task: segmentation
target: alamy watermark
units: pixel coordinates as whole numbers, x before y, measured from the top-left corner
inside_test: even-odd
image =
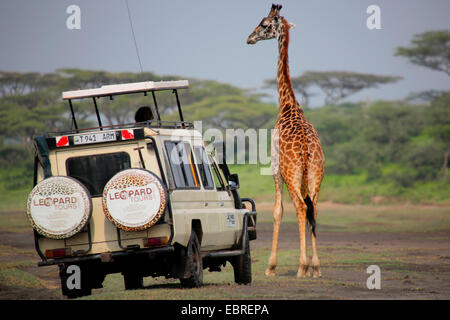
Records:
[[[380,290],[381,288],[381,271],[379,266],[375,265],[371,265],[367,267],[366,272],[366,273],[371,274],[367,279],[366,284],[366,285],[369,290],[375,290],[373,289]]]
[[[194,121],[194,130],[201,133],[206,144],[206,150],[214,155],[216,160],[220,164],[224,163],[231,164],[246,164],[263,166],[260,170],[260,175],[273,175],[273,165],[278,159],[278,130],[261,128],[261,129],[250,128],[246,129],[239,128],[235,129],[226,129],[222,130],[215,128],[208,128],[204,130],[202,121]],[[187,161],[189,157],[182,148],[174,148],[170,151],[175,154],[169,157],[174,164],[182,164],[177,162]],[[190,136],[186,136],[185,130],[180,129],[180,131],[176,130],[173,131],[171,140],[191,142],[196,140]],[[182,156],[174,156],[177,152]],[[196,160],[201,162],[201,159]]]
[[[66,274],[70,276],[67,277],[66,283],[66,287],[70,290],[79,289],[77,290],[81,289],[81,270],[79,266],[75,265],[69,265],[66,270]]]
[[[369,15],[366,21],[366,25],[369,30],[373,30],[377,29],[377,30],[381,29],[381,10],[379,6],[377,5],[371,5],[367,7],[366,12]]]
[[[77,5],[71,5],[67,7],[66,12],[69,15],[66,20],[66,25],[67,29],[72,30],[77,29],[75,30],[80,30],[81,28],[81,10],[79,6]]]
[[[66,18],[66,25],[67,29],[72,30],[81,30],[81,8],[77,5],[71,4],[66,9],[66,14],[70,15]],[[367,7],[366,12],[369,15],[366,20],[366,25],[369,30],[377,30],[381,29],[381,11],[380,6],[374,4]]]

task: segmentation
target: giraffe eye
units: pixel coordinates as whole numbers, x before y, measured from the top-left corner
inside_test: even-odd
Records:
[[[261,27],[266,28],[269,26],[266,24],[261,24]]]

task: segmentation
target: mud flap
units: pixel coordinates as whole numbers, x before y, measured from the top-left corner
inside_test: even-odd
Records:
[[[175,244],[175,262],[172,266],[172,273],[175,278],[187,278],[191,276],[190,268],[187,264],[187,247],[184,247],[178,244]]]

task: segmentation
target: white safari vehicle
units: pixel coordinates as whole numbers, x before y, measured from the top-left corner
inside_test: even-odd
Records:
[[[89,295],[93,288],[101,288],[105,275],[120,272],[124,278],[125,289],[136,289],[143,286],[143,277],[151,276],[156,277],[179,278],[183,287],[197,287],[203,284],[203,270],[220,271],[227,261],[234,267],[235,283],[246,284],[251,283],[251,263],[249,241],[256,238],[256,209],[253,200],[239,197],[239,176],[230,173],[224,157],[219,162],[217,156],[224,150],[222,142],[213,155],[206,148],[200,132],[194,130],[192,122],[184,121],[177,90],[188,88],[188,80],[177,81],[145,82],[103,86],[95,89],[64,92],[62,98],[69,103],[72,119],[72,131],[49,133],[34,138],[36,153],[34,171],[34,187],[27,200],[27,215],[34,229],[35,247],[42,260],[38,266],[58,265],[63,295],[71,298]],[[97,104],[98,99],[113,99],[113,95],[134,94],[152,95],[152,117],[130,124],[103,126]],[[72,102],[77,99],[89,99],[93,101],[99,126],[94,128],[82,129],[78,127]],[[161,90],[172,90],[180,117],[179,121],[161,121],[155,94]]]

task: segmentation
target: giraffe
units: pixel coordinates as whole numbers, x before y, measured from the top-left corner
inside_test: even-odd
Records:
[[[306,224],[309,223],[312,239],[312,263],[313,277],[321,277],[320,264],[317,252],[317,248],[315,228],[315,223],[317,216],[317,202],[321,184],[324,174],[324,157],[319,137],[311,123],[306,119],[302,108],[296,100],[290,79],[288,59],[289,29],[295,26],[287,21],[284,17],[280,16],[281,5],[272,4],[269,15],[262,20],[248,38],[247,44],[254,44],[261,40],[278,39],[278,58],[277,81],[279,100],[279,110],[271,145],[272,168],[274,177],[276,194],[273,215],[274,220],[272,246],[267,268],[265,272],[266,276],[274,276],[277,263],[278,240],[280,224],[283,215],[282,192],[285,183],[296,210],[299,229],[300,251],[299,268],[296,277],[305,277],[310,276],[309,264],[306,252]]]

